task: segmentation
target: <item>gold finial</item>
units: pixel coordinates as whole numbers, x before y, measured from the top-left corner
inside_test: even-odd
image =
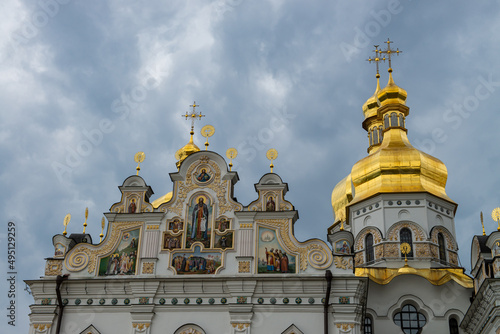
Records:
[[[190,131],[191,137],[194,133],[194,122],[197,118],[201,120],[202,117],[205,117],[205,115],[202,115],[201,112],[198,114],[196,114],[196,112],[195,108],[198,107],[199,107],[199,104],[198,106],[194,100],[193,105],[191,105],[189,106],[193,108],[191,115],[190,113],[189,115],[187,111],[185,115],[181,115],[181,116],[186,118],[187,121],[190,117],[191,119],[191,133]]]
[[[387,44],[387,49],[385,50],[380,50],[379,52],[380,56],[382,54],[387,55],[382,58],[382,60],[388,59],[389,67],[388,72],[391,73],[392,73],[392,68],[391,59],[392,54],[400,55],[399,54],[403,52],[398,49],[395,50],[391,49],[391,43],[393,43],[389,38],[388,39],[385,43]]]
[[[140,167],[140,163],[144,161],[145,157],[145,153],[141,151],[139,152],[137,152],[134,157],[135,162],[139,163],[138,164],[138,166],[136,168],[136,175],[139,175]]]
[[[210,137],[214,134],[215,130],[213,126],[211,125],[204,125],[206,126],[202,127],[201,132],[202,136],[206,138],[206,140],[205,145],[207,151],[208,149],[209,144],[208,141],[208,137]]]
[[[340,231],[344,231],[344,222],[345,221],[341,220],[341,224]]]
[[[405,258],[405,267],[408,266],[407,257],[407,253],[408,255],[411,251],[411,246],[407,243],[402,243],[400,247],[401,253],[404,254]]]
[[[85,211],[85,220],[83,226],[84,226],[83,230],[83,234],[85,234],[86,229],[87,225],[88,213],[88,206]]]
[[[102,229],[101,232],[100,237],[100,241],[101,243],[104,235],[103,233],[105,225],[105,219],[106,218],[102,217],[101,224]]]
[[[232,159],[236,158],[238,153],[238,151],[234,148],[229,148],[226,152],[226,156],[229,160],[230,158],[229,168],[230,166],[230,172],[232,169],[233,164],[232,163]]]
[[[498,226],[497,231],[500,231],[500,207],[496,207],[492,212],[492,217],[494,221],[498,223]]]
[[[270,161],[271,159],[270,170],[271,168],[271,173],[273,173],[273,167],[274,169],[273,160],[276,160],[278,156],[278,153],[276,149],[272,148],[267,151],[266,156]]]
[[[483,236],[484,236],[486,235],[484,226],[483,215],[482,211],[481,210],[480,217],[482,226]]]
[[[66,236],[67,232],[66,231],[68,225],[71,219],[71,214],[68,213],[65,217],[63,223],[64,227],[65,227],[63,232],[63,236]]]

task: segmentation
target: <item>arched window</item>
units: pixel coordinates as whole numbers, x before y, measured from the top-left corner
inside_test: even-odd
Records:
[[[406,256],[409,258],[413,258],[413,252],[412,235],[411,230],[407,228],[402,228],[400,231],[400,244],[407,243],[409,244],[411,249],[409,253]],[[402,254],[400,255],[403,257],[406,255]]]
[[[374,127],[372,131],[373,131],[373,145],[377,145],[379,143],[378,138],[379,140],[378,135],[378,131],[377,127]]]
[[[372,146],[373,144],[373,138],[372,140],[373,136],[372,131],[369,131],[368,134],[369,142],[369,146]]]
[[[370,232],[365,238],[365,249],[366,261],[367,263],[373,261],[374,261],[374,255],[373,240],[373,236]]]
[[[449,333],[452,334],[459,334],[458,323],[456,319],[454,318],[450,318],[449,321]]]
[[[438,239],[439,253],[439,257],[440,261],[446,262],[446,254],[445,243],[444,238],[442,233],[438,233]]]
[[[398,126],[398,122],[397,115],[394,111],[392,114],[391,112],[391,127],[396,127]]]
[[[388,115],[385,115],[384,118],[384,128],[386,129],[390,127],[389,124],[389,119]]]
[[[367,315],[365,318],[364,325],[364,334],[372,334],[374,333],[373,330],[372,318],[371,317]]]
[[[422,313],[418,312],[414,306],[410,304],[403,305],[402,311],[395,314],[393,319],[395,324],[401,328],[405,334],[417,334],[421,333],[421,329],[425,326],[426,322],[426,317]]]
[[[379,126],[379,140],[381,144],[383,140],[383,127],[381,126]]]
[[[399,126],[401,127],[405,127],[404,121],[404,117],[403,114],[399,114]]]

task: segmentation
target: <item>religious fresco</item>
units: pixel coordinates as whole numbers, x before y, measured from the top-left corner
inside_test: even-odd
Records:
[[[275,209],[276,207],[275,200],[273,195],[272,195],[268,197],[266,203],[266,211],[276,211]]]
[[[184,226],[184,223],[177,218],[174,219],[168,223],[168,229],[174,233],[178,233],[179,231],[183,230]]]
[[[234,240],[233,236],[233,232],[229,232],[223,235],[215,234],[214,247],[215,248],[219,248],[224,249],[229,248],[233,248],[233,240]]]
[[[268,228],[259,227],[258,234],[258,255],[257,253],[258,261],[257,265],[258,267],[258,273],[296,273],[296,256],[287,253],[277,240],[276,231]]]
[[[109,255],[100,259],[98,272],[99,276],[122,275],[134,275],[136,272],[137,257],[139,244],[140,228],[134,229],[134,230],[123,232],[118,245],[113,252]]]
[[[175,236],[168,232],[164,232],[163,235],[162,249],[165,250],[170,250],[177,249],[181,248],[182,242],[182,234],[177,236]]]
[[[193,243],[197,242],[201,242],[205,248],[210,248],[211,228],[211,223],[213,218],[212,211],[213,209],[210,197],[204,194],[198,194],[193,196],[188,207],[188,213],[186,237],[186,248],[190,248]]]
[[[59,243],[56,243],[55,245],[55,249],[54,256],[56,257],[60,257],[64,256],[66,249],[66,248],[63,244]]]
[[[129,205],[128,209],[128,213],[136,213],[137,208],[136,199],[134,198],[132,198]]]
[[[211,179],[211,175],[208,173],[206,168],[202,168],[199,174],[197,174],[196,179],[197,181],[202,183],[207,182]]]
[[[175,270],[178,275],[207,274],[215,274],[217,270],[222,264],[222,254],[219,252],[201,252],[201,246],[195,246],[194,251],[189,253],[185,252],[172,254],[172,258],[171,267]]]
[[[229,229],[230,229],[230,222],[227,218],[223,217],[221,218],[219,218],[216,222],[216,227],[219,232],[224,232]]]
[[[335,247],[335,251],[336,253],[347,254],[351,254],[351,251],[349,242],[346,240],[340,240],[336,242]]]

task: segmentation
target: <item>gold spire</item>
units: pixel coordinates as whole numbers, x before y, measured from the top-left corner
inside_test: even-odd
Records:
[[[378,98],[382,107],[389,104],[399,104],[404,105],[407,97],[407,92],[401,88],[396,85],[393,79],[392,72],[393,72],[392,65],[392,55],[394,54],[398,55],[403,52],[398,49],[395,50],[391,49],[391,43],[393,42],[388,39],[386,42],[387,44],[387,49],[379,51],[380,55],[385,55],[381,60],[388,60],[389,67],[388,70],[389,74],[389,78],[387,86],[381,90],[378,94]]]
[[[64,220],[63,224],[65,228],[64,227],[63,236],[66,236],[67,232],[66,231],[68,225],[71,219],[71,214],[68,213],[65,217]]]
[[[191,154],[200,151],[199,147],[195,145],[193,141],[194,129],[194,120],[199,119],[206,116],[200,113],[196,115],[196,109],[194,108],[199,107],[194,101],[193,105],[189,106],[193,108],[191,115],[186,112],[186,114],[180,116],[185,117],[186,120],[191,119],[191,124],[190,139],[188,143],[183,147],[176,152],[175,157],[178,160],[176,164],[177,168],[180,168],[180,165],[184,159]]]
[[[88,206],[85,211],[85,220],[83,226],[84,227],[83,230],[83,234],[85,234],[86,229],[87,225],[88,213]]]
[[[103,233],[105,225],[105,219],[106,218],[102,217],[101,224],[102,229],[100,235],[100,241],[101,243],[104,235]]]
[[[144,161],[145,157],[145,153],[141,151],[139,152],[137,152],[134,157],[135,162],[139,163],[138,164],[136,168],[136,173],[137,177],[139,175],[140,167],[140,163]]]
[[[366,60],[370,63],[374,62],[376,66],[376,74],[377,84],[375,92],[365,103],[362,108],[365,115],[365,119],[368,119],[370,117],[376,116],[377,110],[381,103],[378,100],[377,95],[380,90],[380,85],[379,62],[385,59],[380,58],[380,50],[378,49],[379,45],[374,45],[375,48],[374,53],[375,53],[374,58],[370,57]]]
[[[482,230],[483,236],[486,236],[484,224],[483,218],[483,214],[481,210],[480,217],[482,226]]]
[[[271,161],[270,167],[271,171],[272,174],[273,172],[273,167],[274,169],[273,161],[277,159],[278,155],[278,153],[276,149],[272,148],[268,150],[266,154],[267,158]]]
[[[492,211],[492,219],[499,224],[498,225],[497,231],[500,231],[500,208],[498,207]]]
[[[233,167],[232,160],[232,159],[236,158],[238,153],[238,151],[234,148],[229,148],[226,152],[226,157],[231,160],[230,161],[229,166],[231,172],[232,169],[232,165]]]

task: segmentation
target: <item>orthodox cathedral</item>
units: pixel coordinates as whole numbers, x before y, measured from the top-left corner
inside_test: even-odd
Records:
[[[255,184],[255,201],[243,204],[237,201],[233,189],[239,179],[231,164],[237,150],[229,149],[225,158],[216,152],[201,150],[193,141],[193,124],[189,142],[176,153],[177,170],[170,174],[173,191],[153,201],[153,188],[138,174],[126,178],[120,188],[121,195],[105,214],[108,229],[99,242],[94,242],[90,234],[58,234],[53,237],[54,253],[46,259],[45,276],[36,280],[27,280],[34,298],[30,315],[30,334],[106,334],[110,333],[151,334],[261,334],[484,333],[500,333],[500,246],[500,231],[472,238],[471,277],[459,266],[454,218],[458,205],[446,194],[447,168],[440,160],[414,148],[408,140],[406,122],[410,109],[406,104],[407,92],[396,84],[392,76],[391,55],[399,53],[388,42],[385,50],[376,49],[374,58],[369,59],[377,64],[377,84],[375,92],[362,107],[364,118],[362,126],[368,133],[368,155],[356,163],[344,179],[334,186],[331,199],[335,218],[333,225],[325,227],[329,243],[316,239],[299,242],[292,231],[299,214],[286,198],[288,186],[272,169]],[[378,65],[381,60],[389,61],[389,81],[383,89],[379,83]],[[194,103],[192,113],[185,116],[194,120],[203,116],[196,113]],[[206,125],[202,130],[209,137],[214,129]],[[267,158],[274,159],[277,152],[270,150]],[[135,160],[140,163],[144,157],[140,151]]]

